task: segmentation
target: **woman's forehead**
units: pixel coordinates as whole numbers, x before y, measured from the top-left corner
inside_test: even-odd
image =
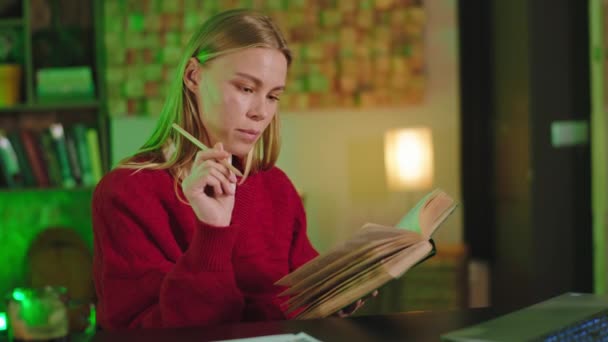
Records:
[[[268,82],[273,83],[284,83],[287,71],[287,59],[281,51],[271,48],[262,48],[257,47],[253,48],[249,48],[230,53],[217,58],[211,66],[215,70],[230,77],[248,75],[256,78],[264,83]]]

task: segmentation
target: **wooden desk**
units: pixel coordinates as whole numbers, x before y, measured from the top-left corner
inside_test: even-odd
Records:
[[[93,337],[93,341],[102,342],[141,341],[212,341],[268,335],[304,332],[324,342],[337,341],[439,341],[440,335],[446,332],[478,323],[495,317],[506,312],[488,308],[437,312],[415,312],[375,316],[365,316],[342,319],[338,318],[331,318],[312,320],[298,320],[255,323],[244,323],[203,328],[165,329],[143,330],[120,332],[110,332],[100,331]]]

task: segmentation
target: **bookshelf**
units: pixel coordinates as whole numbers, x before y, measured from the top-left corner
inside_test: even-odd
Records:
[[[48,144],[51,124],[61,124],[65,131],[66,143],[69,132],[81,131],[97,133],[93,136],[96,146],[100,175],[109,169],[108,119],[104,75],[105,56],[102,29],[103,17],[101,0],[10,0],[14,5],[7,9],[0,0],[0,179],[5,179],[4,151],[1,145],[11,138],[23,142],[22,132],[27,131],[34,135],[37,148],[45,147],[44,161],[49,162],[48,151],[52,149],[54,141]],[[32,242],[38,234],[52,227],[59,227],[74,230],[92,250],[91,200],[97,177],[84,182],[82,177],[75,184],[65,185],[62,173],[60,179],[42,186],[34,176],[31,161],[28,154],[26,160],[32,174],[27,182],[10,185],[0,181],[0,246],[0,259],[5,260],[4,266],[0,266],[0,295],[4,295],[14,287],[30,285],[25,272],[27,264],[26,256]],[[92,96],[63,97],[63,99],[39,96],[38,71],[68,67],[85,66],[90,72],[93,87]],[[8,62],[19,65],[21,70],[19,93],[17,100],[10,103],[1,101],[7,83],[3,84],[1,69]],[[9,60],[2,58],[2,35],[10,32],[19,39],[18,49]],[[73,152],[73,148],[70,156],[76,155],[79,161],[89,150]],[[5,303],[0,301],[0,316],[5,310]],[[45,171],[47,178],[51,180],[49,163]],[[74,168],[72,157],[69,167]],[[88,147],[90,139],[85,138]]]
[[[0,8],[0,90],[19,83],[17,99],[0,99],[0,141],[3,135],[14,145],[14,140],[9,139],[9,132],[32,131],[38,141],[39,153],[43,154],[42,163],[53,157],[40,144],[41,135],[49,134],[50,124],[60,124],[63,128],[66,141],[69,134],[73,134],[76,147],[79,143],[71,129],[75,126],[81,126],[96,133],[98,176],[109,169],[108,120],[104,79],[104,70],[103,17],[101,0],[50,0],[46,1],[18,0],[7,8]],[[16,185],[6,181],[0,183],[0,192],[11,193],[22,190],[26,191],[52,189],[73,191],[74,187],[89,191],[95,186],[90,182],[84,183],[72,169],[72,173],[76,181],[76,186],[56,182],[42,183],[35,177],[34,183],[18,180]],[[10,64],[19,66],[21,75],[16,82],[3,80],[2,67]],[[3,44],[9,47],[8,59],[2,57],[2,36],[9,38],[3,41],[11,42],[10,37],[16,37],[12,44]],[[0,176],[7,177],[6,165],[0,158]],[[80,159],[81,155],[75,157],[68,155],[72,160]],[[70,166],[78,168],[75,163],[70,159]],[[76,155],[73,147],[67,151]],[[17,134],[13,139],[18,139],[21,135]],[[20,160],[21,172],[24,168]]]

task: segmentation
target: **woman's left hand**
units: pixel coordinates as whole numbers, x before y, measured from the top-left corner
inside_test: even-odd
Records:
[[[375,297],[379,294],[379,290],[374,290],[370,295],[362,299],[357,300],[356,302],[340,310],[335,314],[333,315],[343,318],[348,317],[353,314],[360,308],[364,305],[365,301],[371,297]]]

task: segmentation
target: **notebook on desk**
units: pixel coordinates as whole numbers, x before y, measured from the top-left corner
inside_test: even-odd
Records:
[[[442,341],[608,341],[608,297],[590,294],[572,293],[567,293],[492,320],[466,328],[453,331],[441,336]]]

